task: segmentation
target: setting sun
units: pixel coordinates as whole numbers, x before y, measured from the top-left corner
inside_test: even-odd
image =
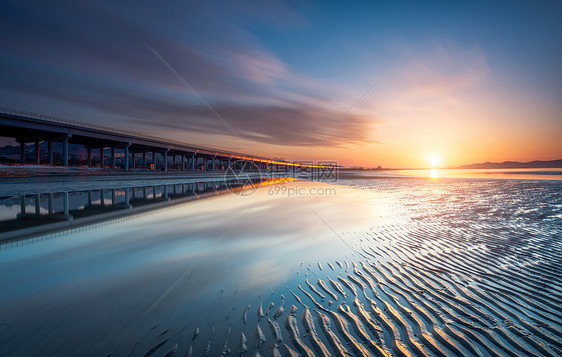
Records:
[[[440,163],[440,162],[439,158],[435,156],[431,156],[429,159],[430,166],[434,168],[435,167],[437,167]]]

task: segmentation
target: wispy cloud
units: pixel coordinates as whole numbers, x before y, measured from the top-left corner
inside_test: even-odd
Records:
[[[0,43],[9,55],[0,55],[0,62],[5,70],[1,76],[4,88],[11,91],[86,107],[99,113],[107,113],[107,124],[115,125],[111,118],[119,117],[126,121],[121,126],[139,125],[147,130],[165,127],[193,133],[232,135],[232,130],[219,123],[208,110],[209,105],[243,137],[258,143],[301,146],[310,145],[328,123],[339,117],[345,108],[322,94],[320,81],[294,72],[288,65],[259,45],[250,33],[222,12],[215,12],[216,3],[193,5],[184,22],[160,8],[153,9],[130,7],[123,12],[109,3],[67,4],[54,10],[38,2],[25,5],[16,4],[2,16],[1,29],[9,29],[15,36],[3,36]],[[372,142],[368,132],[377,121],[367,115],[351,113],[346,119],[346,125],[330,133],[321,145],[338,146],[353,143]],[[289,5],[273,1],[279,26],[285,26],[287,21],[303,23],[303,17]],[[190,92],[145,46],[150,43],[174,70],[197,91]],[[246,12],[257,21],[264,21],[262,8],[245,2],[234,11]],[[151,19],[140,18],[148,12],[154,15]],[[202,105],[196,94],[204,98],[208,105]],[[103,124],[103,116],[91,119]],[[186,5],[178,5],[178,12]],[[14,103],[1,103],[10,107]],[[62,110],[56,114],[65,116]]]
[[[491,71],[482,52],[478,47],[461,48],[441,45],[437,45],[432,49],[422,54],[411,62],[407,75],[409,76],[410,90],[424,96],[441,96],[454,94],[456,92],[479,84],[484,80]]]

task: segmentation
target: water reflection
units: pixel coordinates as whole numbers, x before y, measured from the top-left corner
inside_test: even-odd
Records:
[[[17,195],[4,197],[0,197],[0,242],[77,226],[93,222],[125,216],[174,204],[216,196],[221,194],[242,192],[248,184],[248,181],[224,180],[218,181],[191,182],[168,184],[147,185],[128,187],[104,188],[65,192],[54,192]],[[281,180],[269,178],[265,179],[256,178],[251,180],[250,185],[259,186],[277,183]]]
[[[545,330],[535,334],[537,350],[524,344],[511,331],[521,332],[532,323],[509,320],[514,329],[495,329],[517,312],[541,325],[558,332],[562,315],[553,307],[560,306],[560,245],[556,238],[561,236],[561,181],[506,181],[361,179],[350,180],[333,195],[279,195],[276,186],[263,187],[250,196],[225,195],[142,214],[67,231],[53,239],[35,244],[15,244],[0,251],[0,317],[1,349],[7,355],[86,355],[141,356],[226,355],[229,348],[233,356],[277,353],[278,330],[286,346],[294,348],[297,335],[308,348],[313,348],[310,338],[316,336],[329,349],[332,345],[320,325],[319,312],[332,320],[333,332],[340,341],[362,342],[378,351],[369,341],[378,341],[387,354],[415,355],[410,346],[420,346],[425,352],[442,349],[447,356],[473,345],[473,351],[456,355],[517,355],[517,345],[530,355],[553,355],[544,339],[559,342]],[[162,199],[162,188],[146,186],[129,191],[129,202]],[[108,189],[104,193],[93,191],[93,205],[110,204],[113,196]],[[307,192],[330,185],[300,182],[286,184],[288,188],[304,187]],[[313,316],[313,330],[301,328],[305,309]],[[180,186],[167,185],[167,198],[183,194]],[[336,323],[348,320],[359,328],[338,329]],[[297,315],[300,334],[287,331]],[[123,202],[124,191],[116,190],[115,203]],[[274,312],[283,305],[285,309],[276,320]],[[338,296],[337,301],[324,290],[323,286]],[[267,342],[258,339],[258,325]],[[35,208],[31,196],[25,208]],[[418,328],[427,328],[419,341]],[[46,210],[41,196],[40,212]],[[458,326],[479,328],[457,330]]]

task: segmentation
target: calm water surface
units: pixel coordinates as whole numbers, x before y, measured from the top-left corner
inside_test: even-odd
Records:
[[[558,168],[543,169],[539,168],[537,169],[428,169],[406,170],[375,170],[353,171],[356,174],[365,177],[411,177],[434,178],[470,178],[493,179],[515,179],[538,180],[562,180],[562,169]]]
[[[341,180],[335,185],[297,181],[273,186],[264,186],[249,196],[227,194],[86,226],[36,239],[0,244],[0,354],[10,356],[28,355],[149,356],[196,355],[274,353],[289,354],[291,350],[320,355],[325,351],[345,350],[354,355],[414,354],[423,355],[558,355],[562,350],[562,272],[561,264],[562,210],[562,181],[461,179],[430,180],[362,179]]]

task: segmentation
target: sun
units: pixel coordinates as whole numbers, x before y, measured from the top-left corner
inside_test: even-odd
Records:
[[[438,157],[436,156],[430,156],[428,160],[432,168],[433,168],[437,167],[440,163],[440,161]]]

